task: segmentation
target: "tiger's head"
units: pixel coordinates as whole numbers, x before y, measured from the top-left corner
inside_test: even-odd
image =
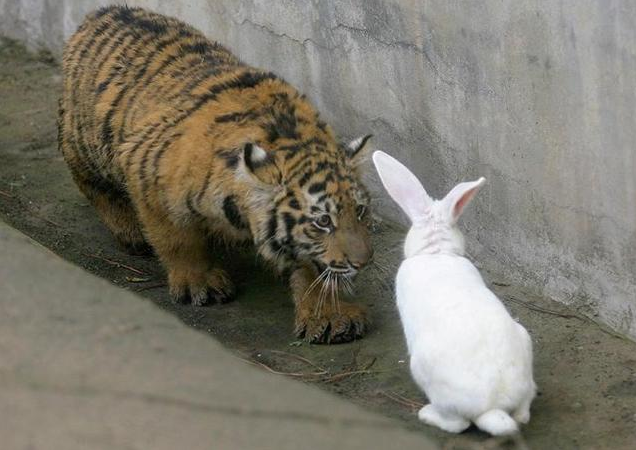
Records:
[[[332,273],[350,279],[369,262],[373,254],[368,227],[370,223],[369,197],[360,180],[357,168],[371,135],[359,138],[348,144],[337,144],[330,129],[320,122],[317,134],[298,133],[294,138],[304,135],[305,139],[278,139],[247,143],[243,150],[243,159],[247,173],[256,181],[252,193],[255,203],[261,205],[256,233],[256,242],[262,255],[278,264],[283,269],[298,263],[310,263],[321,273]],[[259,201],[259,196],[269,199],[265,202]]]
[[[369,196],[361,182],[358,169],[365,155],[370,136],[361,137],[347,144],[339,144],[331,127],[321,120],[317,111],[303,95],[282,80],[275,78],[261,82],[256,88],[223,94],[214,105],[214,124],[208,130],[216,148],[217,158],[226,158],[224,166],[231,168],[232,184],[239,190],[237,204],[229,218],[237,213],[243,218],[261,255],[284,271],[300,265],[315,267],[319,273],[336,273],[346,278],[351,278],[370,261],[373,254],[368,227],[370,223]]]

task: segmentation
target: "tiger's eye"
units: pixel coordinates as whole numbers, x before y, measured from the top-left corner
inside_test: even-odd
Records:
[[[329,215],[325,214],[316,219],[316,224],[320,227],[324,228],[328,228],[330,227],[332,223],[331,218]]]

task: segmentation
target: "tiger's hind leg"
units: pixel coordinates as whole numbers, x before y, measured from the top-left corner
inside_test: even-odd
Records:
[[[158,220],[157,215],[141,206],[141,216],[148,238],[167,271],[170,295],[174,303],[184,303],[191,302],[193,306],[201,306],[211,303],[225,303],[233,298],[235,291],[235,287],[226,271],[216,265],[213,256],[210,251],[208,237],[205,231],[195,224],[185,224],[178,225],[166,220]]]
[[[149,255],[153,253],[152,248],[145,239],[133,205],[125,192],[121,191],[111,191],[107,193],[100,192],[94,196],[92,202],[99,214],[102,220],[110,230],[121,247],[129,253],[133,255]]]
[[[92,170],[88,158],[94,153],[83,144],[78,143],[82,139],[80,129],[73,114],[63,105],[70,100],[66,97],[69,92],[65,92],[58,102],[57,134],[58,144],[58,150],[61,152],[75,182],[81,191],[95,208],[102,221],[110,230],[120,245],[128,252],[132,254],[152,254],[152,249],[146,242],[135,210],[126,192]],[[74,109],[79,108],[77,104]]]
[[[97,177],[89,178],[72,170],[74,179],[79,188],[95,208],[104,224],[108,227],[119,244],[124,250],[133,255],[148,255],[152,253],[152,247],[146,242],[135,210],[126,192],[118,188],[111,183]]]

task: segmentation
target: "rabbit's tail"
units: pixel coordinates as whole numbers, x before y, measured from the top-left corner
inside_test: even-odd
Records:
[[[496,436],[512,434],[518,432],[518,426],[514,419],[512,419],[510,415],[501,409],[493,409],[488,411],[475,419],[474,423],[482,430]]]

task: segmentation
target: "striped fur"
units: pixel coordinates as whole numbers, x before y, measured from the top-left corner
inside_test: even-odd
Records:
[[[201,305],[212,299],[223,301],[230,298],[235,290],[227,274],[216,263],[207,243],[211,234],[229,241],[252,241],[262,258],[289,277],[296,308],[296,334],[317,342],[347,341],[361,335],[368,321],[362,307],[337,301],[339,284],[346,284],[371,257],[365,210],[369,200],[354,167],[368,138],[355,140],[350,146],[337,145],[333,133],[305,97],[276,75],[248,66],[218,44],[178,20],[140,9],[116,6],[104,8],[90,14],[65,46],[63,61],[64,85],[59,117],[59,146],[76,182],[120,243],[135,252],[151,247],[166,267],[172,298]]]

